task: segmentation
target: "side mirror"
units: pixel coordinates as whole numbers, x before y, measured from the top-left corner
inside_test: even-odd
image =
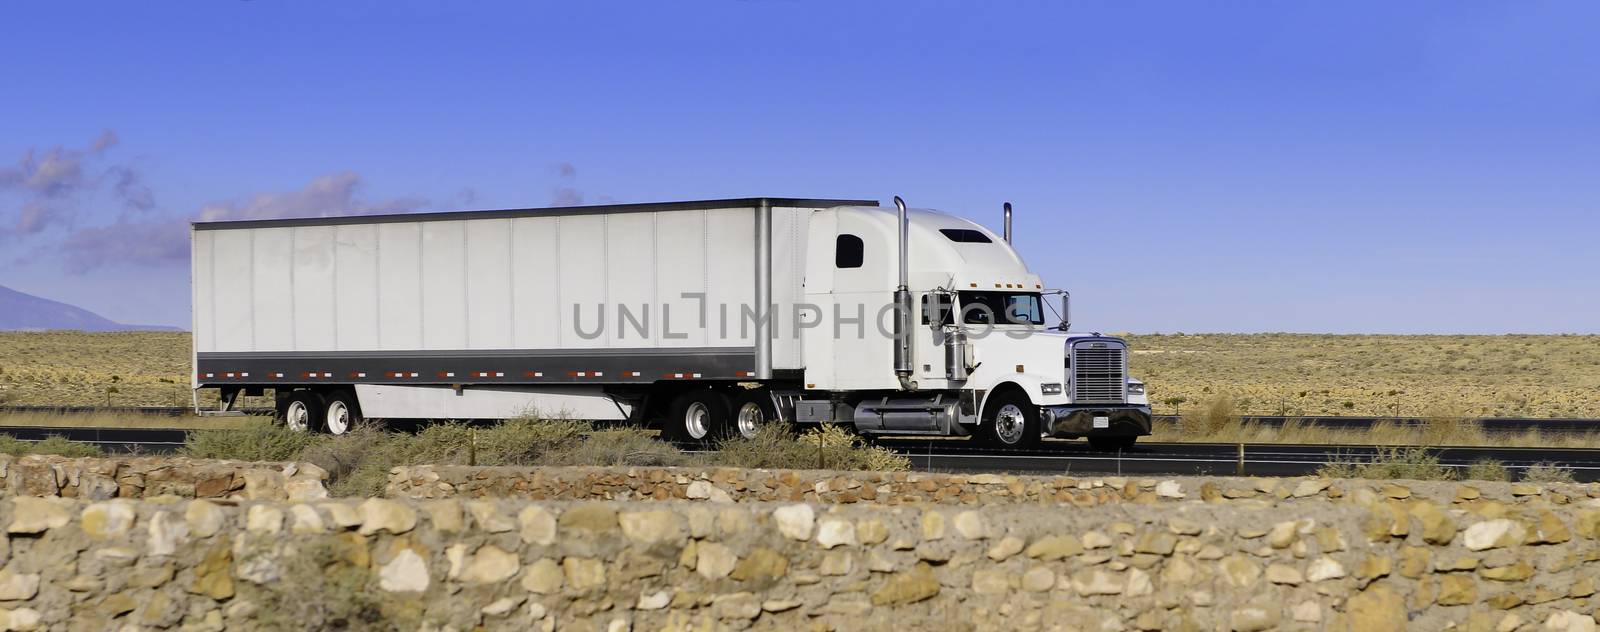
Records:
[[[1071,322],[1070,301],[1070,293],[1063,291],[1061,298],[1061,322],[1058,324],[1057,329],[1064,332],[1069,330]]]

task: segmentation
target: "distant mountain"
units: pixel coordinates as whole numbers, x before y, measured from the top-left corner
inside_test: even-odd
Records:
[[[78,307],[30,295],[0,285],[0,330],[79,330],[91,332],[130,331],[183,331],[178,327],[127,325],[118,323]]]

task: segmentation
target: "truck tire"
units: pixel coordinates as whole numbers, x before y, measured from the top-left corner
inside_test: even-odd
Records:
[[[1131,449],[1136,443],[1137,437],[1133,436],[1112,436],[1110,437],[1091,437],[1087,440],[1093,450],[1104,452],[1110,452],[1125,451]]]
[[[677,443],[695,447],[709,447],[726,433],[730,415],[728,398],[721,393],[710,389],[696,389],[679,394],[671,404],[669,414],[663,427],[663,434],[666,439]]]
[[[278,415],[287,429],[298,432],[305,432],[320,429],[325,408],[322,397],[315,392],[307,390],[296,390],[287,395],[282,401]]]
[[[978,435],[991,447],[1020,449],[1036,446],[1040,439],[1040,417],[1038,407],[1031,403],[1024,392],[1009,390],[994,397],[990,402]]]
[[[346,390],[333,391],[325,397],[326,403],[323,419],[323,428],[329,435],[344,435],[363,421],[359,409],[359,405],[354,393]]]
[[[777,416],[770,393],[764,389],[748,389],[740,392],[734,399],[729,437],[752,439],[766,426],[774,422]]]

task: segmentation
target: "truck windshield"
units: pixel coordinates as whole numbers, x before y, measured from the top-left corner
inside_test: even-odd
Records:
[[[1043,325],[1044,319],[1040,294],[997,291],[960,291],[959,296],[963,321],[968,324],[1024,324]]]

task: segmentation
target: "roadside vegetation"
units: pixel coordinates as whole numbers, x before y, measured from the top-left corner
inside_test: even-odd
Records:
[[[247,416],[220,416],[204,417],[191,415],[179,416],[97,412],[93,413],[46,413],[24,412],[0,412],[0,427],[22,427],[155,428],[216,429],[245,427],[255,423],[254,418]]]
[[[1231,394],[1220,394],[1195,405],[1176,421],[1156,420],[1150,442],[1175,442],[1328,445],[1526,447],[1571,448],[1600,448],[1600,431],[1576,433],[1547,432],[1536,429],[1518,432],[1486,432],[1477,420],[1466,416],[1457,407],[1435,407],[1410,420],[1398,422],[1384,420],[1363,429],[1336,428],[1291,418],[1280,424],[1254,421],[1242,412]]]
[[[583,422],[526,418],[488,426],[447,423],[429,425],[414,434],[388,431],[365,425],[339,437],[296,432],[265,422],[244,428],[194,432],[181,453],[190,457],[263,461],[308,461],[330,472],[329,491],[337,495],[366,496],[381,494],[392,467],[417,464],[504,466],[715,466],[782,468],[812,468],[901,471],[909,469],[910,461],[888,450],[866,444],[845,429],[827,426],[797,434],[783,428],[771,427],[752,439],[735,438],[724,441],[719,451],[687,452],[657,439],[654,431],[622,427],[599,427]]]
[[[1412,336],[1270,334],[1130,335],[1132,374],[1145,380],[1158,414],[1188,413],[1224,393],[1231,394],[1240,415],[1329,415],[1416,416],[1445,402],[1460,407],[1464,416],[1600,417],[1600,336]],[[179,332],[86,333],[80,332],[0,332],[0,405],[134,405],[170,406],[189,405],[190,335]],[[269,406],[265,398],[246,398],[244,406]],[[214,404],[215,391],[205,391],[202,404]]]
[[[57,455],[69,457],[87,457],[100,456],[104,453],[95,445],[78,442],[73,442],[59,436],[50,436],[41,441],[34,442],[19,440],[7,435],[0,435],[0,453],[15,456],[27,454],[42,454]]]
[[[1428,336],[1267,334],[1130,335],[1132,374],[1146,381],[1155,410],[1160,414],[1186,413],[1222,394],[1232,394],[1239,413],[1249,415],[1349,415],[1413,417],[1446,403],[1460,408],[1463,417],[1507,416],[1600,418],[1600,335]]]
[[[1509,482],[1515,480],[1534,483],[1574,483],[1575,479],[1571,469],[1548,463],[1538,463],[1521,469],[1520,476],[1514,476],[1514,469],[1496,460],[1480,460],[1465,467],[1454,467],[1442,464],[1439,459],[1420,447],[1387,447],[1379,449],[1376,455],[1360,457],[1340,457],[1318,469],[1317,475],[1328,478],[1395,479],[1446,481],[1452,480]]]

